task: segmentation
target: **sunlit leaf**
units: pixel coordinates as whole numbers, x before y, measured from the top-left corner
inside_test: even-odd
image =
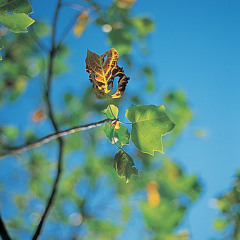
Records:
[[[126,183],[128,183],[130,181],[131,175],[138,175],[138,170],[134,167],[135,165],[133,159],[122,149],[120,149],[116,154],[114,160],[114,167],[116,171],[120,177],[125,177],[126,179]]]
[[[158,106],[150,105],[135,105],[137,106],[132,106],[127,109],[126,113],[126,117],[132,122],[131,139],[136,147],[141,151],[149,154],[154,155],[154,151],[158,151],[163,153],[162,136],[166,134],[172,130],[175,125],[169,118],[166,113],[163,105]]]
[[[0,7],[0,22],[6,27],[10,30],[16,33],[23,32],[27,32],[27,27],[31,25],[31,24],[35,22],[33,19],[28,16],[28,14],[32,13],[32,9],[30,4],[28,0],[5,0],[1,2]]]
[[[116,129],[116,125],[114,125],[110,126],[109,123],[105,123],[104,128],[104,132],[106,135],[106,136],[112,144],[117,143],[119,143],[121,147],[124,145],[130,144],[129,143],[129,141],[130,135],[127,128],[125,127],[121,124],[119,124],[119,128],[117,127]]]
[[[118,66],[117,62],[119,58],[118,52],[112,47],[110,50],[101,55],[98,55],[88,50],[87,53],[87,57],[85,62],[86,64],[86,70],[89,74],[89,78],[93,85],[93,89],[97,98],[102,99],[106,98],[110,93],[113,87],[113,83],[116,77],[119,77],[118,83],[118,87],[115,93],[109,96],[112,98],[120,98],[124,92],[127,84],[130,78],[126,76],[122,68]],[[106,60],[103,59],[106,57]]]
[[[33,12],[30,4],[28,0],[2,0],[0,4],[0,11],[4,11],[14,13],[22,13],[29,14]]]
[[[108,105],[107,109],[106,109],[102,111],[106,116],[107,118],[112,119],[116,119],[118,116],[118,109],[115,105],[111,104],[109,105]]]

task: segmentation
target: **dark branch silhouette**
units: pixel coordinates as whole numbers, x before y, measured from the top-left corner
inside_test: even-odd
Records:
[[[11,240],[10,236],[8,234],[7,230],[3,221],[1,217],[1,213],[0,216],[0,235],[2,239],[3,240]]]
[[[0,159],[8,156],[17,154],[30,149],[40,146],[49,142],[55,139],[65,136],[81,131],[88,130],[92,128],[98,127],[102,125],[106,122],[114,123],[118,120],[105,119],[98,122],[96,122],[84,125],[78,126],[68,129],[51,134],[48,135],[40,139],[39,139],[32,143],[14,148],[11,149],[11,150],[4,152],[0,154]]]

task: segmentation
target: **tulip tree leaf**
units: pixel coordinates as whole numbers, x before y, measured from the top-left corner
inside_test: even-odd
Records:
[[[126,179],[126,183],[128,183],[130,181],[131,175],[138,175],[138,171],[135,167],[134,168],[135,164],[133,160],[130,155],[129,155],[122,149],[120,149],[116,154],[114,160],[114,167],[120,178],[121,177],[125,177]]]
[[[152,105],[135,105],[137,106],[132,106],[127,109],[126,113],[126,117],[132,122],[131,139],[136,147],[141,151],[150,155],[154,155],[154,151],[158,151],[163,153],[162,136],[166,134],[172,130],[175,125],[169,118],[166,113],[163,105],[158,106]]]
[[[107,137],[112,144],[117,143],[119,143],[121,147],[124,145],[130,144],[129,143],[129,141],[130,135],[127,128],[125,127],[121,124],[119,124],[119,129],[117,129],[114,125],[110,126],[109,123],[105,123],[104,128],[104,132]]]
[[[27,27],[34,23],[34,20],[27,15],[33,12],[30,4],[28,0],[5,0],[0,3],[0,22],[6,27],[13,32],[17,33],[22,32],[27,32]]]
[[[14,13],[22,13],[29,14],[33,12],[33,11],[30,4],[28,0],[2,0],[0,4],[0,11],[4,11]]]
[[[123,68],[119,67],[117,62],[119,58],[118,52],[113,47],[109,50],[101,55],[99,55],[89,50],[87,52],[87,56],[85,61],[87,74],[89,72],[89,79],[92,84],[93,82],[93,89],[97,99],[103,99],[108,97],[113,98],[120,98],[123,94],[126,88],[128,82],[130,78],[125,75]],[[113,88],[113,83],[116,77],[119,77],[117,91],[113,94],[109,95]]]
[[[102,111],[106,116],[107,118],[112,119],[116,119],[118,115],[118,109],[115,105],[111,104],[109,105],[108,105],[107,109],[106,109]]]
[[[113,143],[113,144],[118,142],[122,148],[123,145],[129,144],[129,141],[130,135],[127,128],[123,126],[124,125],[118,123],[114,124],[105,123],[104,128],[104,132],[111,143]],[[118,115],[118,108],[114,105],[110,104],[106,109],[102,111],[109,119],[116,119]]]

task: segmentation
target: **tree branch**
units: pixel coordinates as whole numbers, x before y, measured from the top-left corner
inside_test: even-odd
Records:
[[[54,63],[54,59],[56,55],[57,51],[55,42],[57,21],[62,2],[58,0],[57,5],[54,16],[52,28],[51,41],[51,49],[49,52],[49,63],[48,68],[47,83],[45,91],[45,98],[48,109],[49,119],[50,117],[51,122],[56,133],[60,131],[59,130],[53,113],[52,105],[50,100],[51,86],[51,82],[53,77]],[[43,214],[34,234],[32,238],[32,240],[37,240],[40,235],[42,228],[47,216],[51,206],[52,206],[56,193],[60,177],[61,177],[62,168],[63,154],[63,146],[64,142],[60,136],[59,138],[57,138],[59,146],[59,149],[57,165],[57,172],[55,180],[53,186],[52,191],[46,204],[46,206]]]
[[[0,159],[8,156],[17,154],[22,152],[33,148],[38,147],[55,139],[65,136],[81,131],[89,130],[89,129],[101,126],[102,125],[106,122],[110,122],[113,123],[117,121],[118,120],[105,119],[104,120],[97,122],[91,123],[86,125],[78,126],[65,130],[50,134],[32,143],[30,143],[26,145],[20,146],[10,150],[10,151],[5,152],[0,154]]]
[[[3,240],[11,240],[10,236],[8,234],[7,230],[3,221],[1,217],[1,213],[0,216],[0,235],[2,239]]]

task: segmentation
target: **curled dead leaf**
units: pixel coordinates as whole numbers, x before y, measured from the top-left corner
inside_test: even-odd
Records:
[[[86,66],[86,70],[89,74],[89,79],[93,84],[93,89],[95,94],[98,99],[103,99],[108,96],[112,98],[120,98],[124,92],[127,84],[130,78],[126,76],[122,68],[118,66],[117,62],[119,58],[118,52],[112,47],[110,50],[101,55],[99,55],[88,50],[87,53],[87,57],[85,62]],[[113,87],[113,83],[116,77],[119,77],[118,84],[118,88],[114,94],[110,95],[110,93]]]

